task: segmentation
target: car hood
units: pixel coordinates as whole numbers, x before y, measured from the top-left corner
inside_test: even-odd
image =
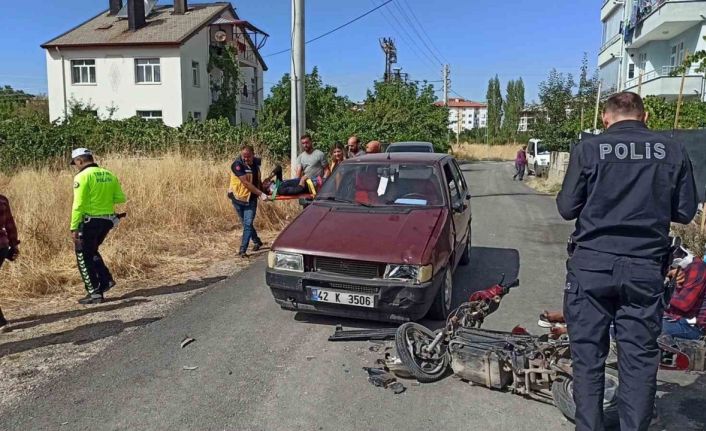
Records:
[[[314,204],[310,206],[291,223],[279,236],[273,246],[274,250],[329,257],[388,263],[426,264],[426,250],[435,230],[444,218],[447,210],[442,208],[411,209],[407,211],[384,211],[359,207],[345,207]]]

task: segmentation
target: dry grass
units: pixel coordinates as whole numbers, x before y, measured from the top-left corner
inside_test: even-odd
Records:
[[[514,160],[517,152],[522,147],[519,145],[493,145],[473,144],[463,143],[465,144],[452,145],[452,152],[455,157],[462,160],[507,161]]]
[[[539,178],[535,176],[526,176],[526,184],[537,191],[541,193],[552,195],[557,195],[561,189],[562,183],[555,180],[551,180],[545,177]]]
[[[117,156],[98,161],[104,166],[112,170],[121,180],[129,202],[123,208],[128,214],[117,229],[112,231],[101,251],[119,282],[160,279],[204,268],[216,260],[231,257],[236,253],[240,238],[240,223],[226,195],[229,161],[216,162],[189,159],[176,155],[170,155],[157,159],[133,159]],[[3,265],[0,281],[0,295],[5,305],[18,300],[46,295],[79,295],[83,289],[77,272],[69,230],[69,220],[72,197],[72,171],[26,170],[9,177],[0,176],[0,192],[10,199],[19,229],[21,256],[16,262]],[[291,202],[267,202],[259,206],[256,227],[264,232],[279,231],[298,210],[297,203]]]

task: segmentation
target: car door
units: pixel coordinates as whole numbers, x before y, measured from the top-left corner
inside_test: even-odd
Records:
[[[453,264],[454,268],[460,258],[459,249],[459,245],[465,237],[466,228],[464,224],[464,202],[461,188],[459,184],[458,174],[454,174],[454,166],[451,158],[444,162],[443,168],[445,179],[449,195],[449,201],[450,213],[452,217],[453,239],[454,242],[453,247],[456,253]]]
[[[470,234],[470,227],[472,219],[471,198],[470,189],[466,181],[466,179],[456,160],[451,160],[452,166],[452,170],[455,174],[463,203],[463,211],[461,216],[462,225],[464,228],[463,240],[460,245],[461,249],[465,245],[465,241],[468,234]]]

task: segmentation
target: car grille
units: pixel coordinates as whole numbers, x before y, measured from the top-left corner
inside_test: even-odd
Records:
[[[380,288],[370,286],[352,285],[354,284],[340,283],[330,282],[328,284],[330,288],[335,289],[349,291],[368,294],[377,294]]]
[[[316,271],[325,271],[354,277],[370,279],[381,277],[384,268],[381,264],[370,262],[332,258],[320,257],[314,258],[314,266]]]

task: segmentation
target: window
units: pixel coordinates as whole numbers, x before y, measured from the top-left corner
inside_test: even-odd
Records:
[[[96,77],[95,60],[71,60],[72,76],[72,84],[96,84]]]
[[[631,63],[628,67],[628,79],[631,79],[635,77],[635,64]]]
[[[644,73],[646,68],[647,56],[647,52],[638,54],[638,67],[640,71]]]
[[[202,116],[201,112],[193,112],[193,119],[196,121],[201,121],[202,117]]]
[[[192,82],[194,87],[200,87],[200,67],[199,62],[193,61],[192,62]]]
[[[156,58],[151,59],[135,59],[135,77],[136,83],[161,83],[161,74],[160,59]]]
[[[460,188],[457,183],[457,179],[454,176],[451,165],[448,163],[444,165],[444,172],[450,193],[451,199],[452,201],[461,200],[461,192]]]
[[[621,30],[622,16],[622,9],[618,9],[603,21],[603,25],[602,44],[604,44],[612,39],[616,35],[620,34]]]
[[[162,120],[162,112],[161,110],[157,111],[157,110],[153,111],[143,110],[145,111],[138,110],[136,113],[138,117],[148,120]]]

